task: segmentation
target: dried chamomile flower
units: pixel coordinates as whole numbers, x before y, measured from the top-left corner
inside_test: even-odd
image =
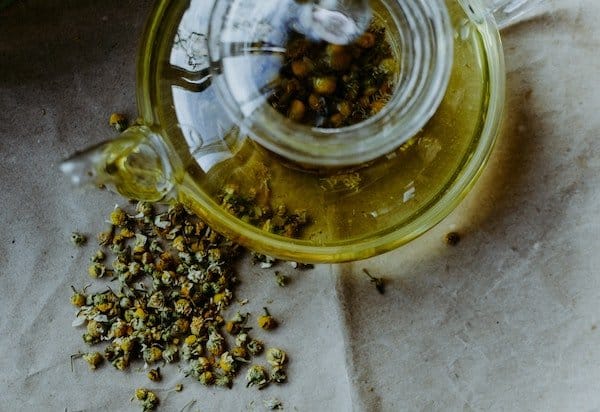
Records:
[[[224,352],[219,358],[218,365],[221,370],[227,374],[236,372],[235,371],[237,366],[236,362],[232,355],[228,352]]]
[[[192,359],[197,358],[202,355],[203,347],[200,343],[199,338],[195,335],[190,335],[185,338],[184,342],[181,347],[181,355],[184,360],[188,360]]]
[[[189,370],[188,374],[196,378],[198,378],[204,372],[208,371],[212,368],[212,364],[208,358],[204,357],[199,357],[199,358],[191,360],[189,364]]]
[[[110,338],[121,338],[126,336],[132,333],[133,329],[128,323],[123,320],[117,319],[111,326],[109,332],[107,336]]]
[[[142,266],[137,262],[133,261],[132,263],[131,261],[127,267],[127,272],[133,277],[140,275],[142,271]]]
[[[283,410],[283,405],[281,401],[275,398],[271,398],[263,401],[263,403],[266,409],[271,410]]]
[[[284,287],[288,285],[289,283],[289,277],[286,276],[278,272],[275,272],[276,283],[281,287]]]
[[[98,352],[91,352],[82,355],[83,359],[89,364],[90,369],[94,370],[102,363],[104,359],[100,353]]]
[[[94,261],[88,268],[88,275],[92,278],[100,278],[104,277],[107,272],[107,269],[105,265],[100,263],[95,263]]]
[[[162,380],[162,376],[160,370],[160,368],[155,368],[157,369],[150,369],[147,373],[147,377],[152,381],[153,381],[157,382]]]
[[[227,289],[226,289],[221,292],[215,293],[213,297],[213,302],[220,308],[224,308],[228,306],[231,301],[232,295],[233,297],[232,292]]]
[[[250,339],[249,335],[245,332],[241,332],[236,335],[235,340],[235,345],[241,347],[245,347],[250,340]]]
[[[256,356],[260,354],[264,349],[263,343],[259,340],[255,339],[251,339],[248,343],[246,347],[248,351],[252,356]]]
[[[200,336],[205,325],[204,318],[199,316],[195,316],[191,318],[190,327],[190,333],[197,336]]]
[[[86,328],[87,332],[88,335],[95,338],[100,338],[104,333],[104,326],[102,323],[93,319],[88,321]]]
[[[142,407],[143,412],[151,411],[156,409],[160,402],[158,396],[152,391],[143,388],[139,388],[135,390],[135,397],[140,403]]]
[[[241,331],[243,326],[246,322],[248,318],[249,314],[248,313],[244,314],[237,312],[235,316],[225,323],[225,329],[229,334],[236,335]]]
[[[142,400],[146,399],[148,392],[148,390],[144,388],[137,388],[135,391],[134,397],[138,400]]]
[[[123,114],[119,113],[112,113],[109,118],[109,125],[113,127],[116,131],[120,133],[127,129],[128,123],[127,117]]]
[[[247,361],[249,357],[247,349],[241,346],[237,346],[232,348],[230,352],[234,359],[238,361]]]
[[[253,255],[252,260],[253,264],[260,264],[261,269],[266,269],[270,268],[275,265],[277,261],[275,258],[262,254],[257,253],[253,253]]]
[[[214,383],[216,386],[223,387],[231,388],[232,384],[232,379],[230,375],[221,375],[216,377]]]
[[[124,227],[119,230],[118,236],[123,239],[130,239],[135,237],[135,232],[129,228],[128,227]]]
[[[263,308],[265,314],[259,317],[257,321],[259,327],[266,330],[270,330],[275,328],[278,324],[276,320],[271,316],[267,308]]]
[[[112,344],[118,345],[119,349],[124,353],[128,353],[132,352],[135,348],[136,346],[136,342],[133,338],[129,337],[122,337],[124,338],[115,339]]]
[[[282,350],[278,348],[269,348],[266,352],[266,359],[268,363],[272,366],[280,366],[284,365],[287,361],[287,357],[286,353]]]
[[[177,344],[167,344],[163,351],[162,352],[162,356],[163,360],[167,363],[172,363],[178,360],[179,356],[179,349]]]
[[[140,214],[136,217],[140,217],[143,218],[145,223],[149,223],[154,215],[155,211],[154,207],[151,203],[142,201],[141,201],[136,204],[136,211]]]
[[[81,307],[85,305],[86,304],[87,296],[84,292],[79,292],[72,286],[71,286],[73,293],[71,296],[70,300],[71,304],[77,307]]]
[[[178,299],[175,303],[175,312],[186,317],[191,315],[193,309],[191,304],[190,301],[184,298],[180,298],[182,299]]]
[[[284,383],[287,379],[287,375],[283,367],[277,366],[272,369],[269,376],[270,381],[276,383]]]
[[[153,346],[143,351],[143,356],[144,360],[148,363],[153,363],[162,360],[162,355],[163,355],[162,351],[159,347]]]
[[[111,362],[114,367],[119,370],[122,371],[126,370],[129,367],[130,363],[130,358],[127,354],[123,356],[116,359]]]
[[[98,234],[97,239],[98,237],[98,244],[101,246],[107,246],[111,245],[113,240],[114,234],[114,227],[111,227],[111,229],[102,232]]]
[[[106,254],[101,250],[99,250],[92,256],[91,260],[92,262],[97,263],[103,262],[106,258]]]
[[[185,239],[184,236],[180,235],[173,239],[172,244],[171,244],[173,248],[180,252],[185,252],[187,248],[185,243]]]
[[[199,375],[198,380],[202,385],[206,385],[206,386],[214,384],[215,378],[214,374],[210,371],[206,371],[204,372],[203,372]]]
[[[208,227],[205,223],[190,214],[180,205],[173,205],[165,212],[161,213],[158,206],[138,202],[132,214],[123,207],[115,207],[109,219],[111,228],[99,237],[100,248],[92,258],[91,275],[95,277],[111,277],[111,290],[93,294],[73,289],[72,304],[78,308],[78,324],[87,324],[83,340],[90,345],[105,342],[104,358],[119,370],[126,370],[132,362],[141,359],[148,364],[177,362],[180,358],[187,362],[186,373],[205,385],[230,386],[239,367],[263,351],[263,343],[248,336],[249,329],[246,325],[249,314],[237,313],[226,321],[222,310],[232,302],[237,302],[232,296],[237,282],[232,264],[241,249]],[[154,408],[159,398],[145,390],[141,390],[139,400],[144,402],[147,408]],[[254,370],[255,377],[249,385],[261,387],[269,381],[269,373],[261,368],[262,374]],[[274,327],[275,321],[266,311],[258,325],[267,329]],[[147,370],[148,379],[160,380],[160,368]],[[283,207],[270,215],[286,220],[289,213]],[[235,344],[228,351],[224,331],[235,337]],[[282,356],[274,353],[269,359],[278,364],[283,364]],[[114,260],[106,262],[106,251],[114,252]],[[276,226],[285,223],[275,221]]]
[[[71,235],[71,242],[76,246],[82,246],[87,242],[87,238],[86,236],[82,234],[77,232],[73,232]]]
[[[208,340],[206,343],[206,350],[213,355],[217,356],[221,355],[224,351],[224,338],[214,329],[210,332]]]
[[[265,368],[260,365],[252,365],[248,370],[246,376],[247,383],[247,387],[256,386],[260,389],[264,388],[268,383],[268,375]]]
[[[165,303],[166,301],[163,291],[159,290],[158,291],[152,294],[148,300],[147,305],[148,308],[156,309],[161,310],[165,309],[166,305]]]
[[[111,213],[109,217],[109,220],[111,224],[118,227],[122,227],[128,224],[129,220],[129,218],[126,212],[121,208],[117,206]]]

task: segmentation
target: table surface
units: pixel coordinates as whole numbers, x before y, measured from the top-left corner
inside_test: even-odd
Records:
[[[293,280],[286,289],[273,282],[273,270],[244,269],[239,294],[249,298],[248,310],[256,314],[266,302],[283,325],[264,339],[289,351],[289,383],[259,391],[244,386],[241,380],[230,390],[205,388],[167,367],[162,384],[151,384],[137,368],[123,374],[107,366],[93,373],[80,361],[71,372],[70,355],[86,348],[72,327],[73,309],[69,303],[70,285],[83,287],[91,247],[77,249],[68,242],[73,230],[91,234],[101,231],[105,215],[123,199],[102,190],[70,190],[57,164],[74,151],[113,136],[106,123],[110,112],[121,111],[135,118],[135,57],[143,24],[153,2],[145,0],[20,0],[0,13],[0,171],[2,238],[0,245],[0,410],[22,411],[127,411],[139,408],[130,402],[134,387],[156,387],[164,410],[180,410],[191,400],[197,401],[189,411],[263,410],[262,401],[275,396],[283,401],[286,410],[449,411],[600,411],[600,252],[600,102],[598,80],[600,73],[600,3],[596,0],[555,0],[549,12],[510,28],[503,33],[508,75],[508,99],[505,125],[487,170],[464,202],[437,227],[405,247],[366,261],[340,265],[322,265],[301,273],[284,264],[278,268]],[[364,267],[387,278],[386,293],[380,296],[361,272]],[[441,238],[450,230],[459,230],[463,240],[455,247],[446,246]],[[179,381],[186,386],[182,393],[167,391]]]

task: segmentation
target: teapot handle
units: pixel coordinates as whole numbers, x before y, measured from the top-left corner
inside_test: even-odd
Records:
[[[148,127],[143,125],[129,127],[118,138],[109,140],[75,154],[61,163],[60,170],[69,177],[75,186],[82,186],[92,184],[98,186],[104,186],[128,198],[147,201],[160,201],[173,195],[173,189],[175,185],[175,170],[170,150],[162,138]]]
[[[487,11],[493,14],[499,29],[503,29],[518,22],[528,15],[529,15],[537,9],[541,9],[547,2],[547,0],[481,0]]]

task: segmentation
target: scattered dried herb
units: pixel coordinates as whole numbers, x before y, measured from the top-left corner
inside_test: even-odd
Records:
[[[88,274],[95,279],[105,278],[111,282],[111,287],[95,293],[88,292],[89,285],[81,290],[72,287],[71,303],[78,309],[74,326],[85,325],[82,341],[91,346],[104,344],[104,350],[74,355],[85,359],[93,370],[105,360],[119,370],[126,370],[137,360],[149,365],[186,361],[185,374],[202,384],[231,387],[240,370],[263,352],[263,343],[249,335],[251,328],[246,326],[250,313],[237,312],[226,321],[224,312],[235,300],[235,287],[238,282],[234,266],[243,249],[211,229],[207,224],[178,204],[163,208],[144,202],[137,202],[134,209],[116,206],[108,218],[110,228],[98,236],[99,249],[92,256]],[[272,366],[271,372],[259,366],[250,367],[246,374],[248,386],[265,387],[269,382],[282,383],[288,379],[283,366],[288,356],[281,349],[271,348],[266,353],[267,362]],[[274,223],[290,234],[299,231],[298,214],[289,215],[282,207],[268,218],[282,218]],[[154,392],[141,388],[134,394],[145,412],[155,409],[160,402]],[[278,325],[265,307],[265,314],[257,318],[258,325],[267,331]],[[148,379],[157,382],[161,380],[160,367],[151,367],[147,372]],[[301,270],[309,266],[295,264]],[[180,383],[174,390],[183,389]]]

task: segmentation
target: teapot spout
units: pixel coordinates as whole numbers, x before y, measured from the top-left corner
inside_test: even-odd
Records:
[[[146,126],[133,126],[126,130],[116,139],[104,142],[81,152],[75,154],[61,163],[60,170],[67,175],[75,186],[81,186],[91,184],[98,186],[104,186],[119,193],[128,198],[153,202],[162,200],[173,196],[174,180],[174,168],[169,154],[169,150],[162,138]]]

